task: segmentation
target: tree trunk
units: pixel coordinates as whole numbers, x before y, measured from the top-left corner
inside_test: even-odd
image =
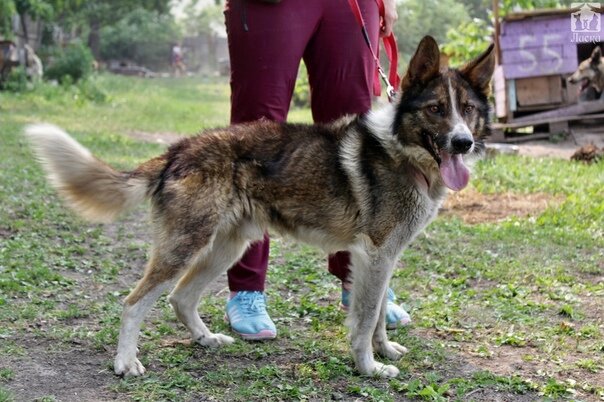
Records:
[[[29,41],[29,37],[28,32],[26,19],[26,15],[22,13],[23,14],[19,14],[20,21],[23,33],[23,38],[26,44],[27,43],[28,45]]]
[[[96,60],[100,60],[100,21],[96,18],[91,21],[90,28],[90,32],[88,38],[88,45],[95,59]]]

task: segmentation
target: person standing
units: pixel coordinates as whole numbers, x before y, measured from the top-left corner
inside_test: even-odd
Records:
[[[231,69],[231,123],[235,124],[265,119],[281,122],[286,121],[300,63],[303,59],[307,68],[311,93],[311,105],[313,120],[317,123],[326,123],[348,114],[360,114],[369,110],[371,106],[375,64],[347,0],[227,0],[225,14]],[[234,332],[249,340],[273,339],[277,334],[276,327],[266,310],[264,290],[269,254],[269,236],[265,233],[263,240],[251,245],[239,262],[227,272],[231,294],[226,306],[226,316]],[[394,0],[384,0],[384,15],[380,18],[377,0],[358,0],[373,48],[377,50],[379,34],[389,36],[397,16]],[[348,252],[339,252],[328,257],[328,270],[342,281],[342,309],[348,308],[351,287]],[[391,328],[411,322],[405,309],[395,303],[394,293],[388,289],[387,325]]]

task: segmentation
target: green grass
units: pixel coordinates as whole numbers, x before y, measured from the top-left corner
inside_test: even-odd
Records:
[[[276,239],[272,244],[268,284],[269,310],[279,329],[279,338],[273,342],[255,343],[238,342],[220,350],[208,350],[182,343],[188,335],[163,298],[145,323],[139,346],[141,359],[149,371],[144,377],[124,380],[112,376],[112,356],[116,346],[123,297],[141,273],[148,249],[148,229],[143,206],[113,225],[86,224],[65,208],[45,180],[21,134],[25,122],[47,121],[63,126],[99,157],[124,170],[163,151],[164,146],[137,141],[127,134],[134,132],[193,134],[201,129],[228,124],[228,82],[196,78],[148,80],[100,75],[94,84],[108,95],[104,102],[87,101],[77,90],[45,85],[23,95],[0,93],[0,340],[0,401],[20,400],[28,380],[23,370],[32,358],[48,357],[47,361],[69,361],[73,367],[70,377],[80,379],[84,387],[91,376],[90,365],[78,365],[80,360],[94,361],[94,374],[102,373],[102,383],[96,386],[106,399],[159,400],[213,399],[218,400],[422,400],[439,401],[494,400],[497,394],[511,400],[604,399],[604,182],[604,164],[586,165],[566,161],[505,156],[479,162],[472,185],[481,193],[546,193],[563,200],[537,216],[509,218],[499,223],[466,224],[457,217],[440,217],[405,251],[391,284],[412,315],[414,326],[390,332],[392,339],[409,347],[409,353],[396,364],[402,375],[391,381],[359,377],[352,368],[343,314],[338,308],[340,286],[326,270],[324,257],[313,248]],[[225,293],[203,299],[199,312],[214,330],[230,332],[222,319]],[[30,399],[61,400],[66,396],[51,383]],[[309,121],[308,110],[297,110],[292,112],[297,121]]]

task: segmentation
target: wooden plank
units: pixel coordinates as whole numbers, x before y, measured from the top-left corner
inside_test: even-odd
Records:
[[[562,117],[567,116],[581,115],[600,112],[604,111],[604,102],[600,101],[592,101],[590,102],[584,102],[565,107],[558,108],[554,110],[535,114],[514,119],[514,123],[520,123],[529,122],[534,120],[538,120]]]
[[[493,82],[495,102],[495,106],[496,116],[499,118],[503,118],[507,116],[506,95],[506,83],[505,78],[503,74],[503,69],[501,65],[496,66],[493,78]]]
[[[567,119],[566,121],[552,122],[549,123],[548,128],[550,134],[567,133],[569,132],[569,122]]]
[[[547,17],[551,18],[557,16],[562,16],[560,15],[569,16],[573,12],[578,10],[578,8],[553,8],[549,9],[545,9],[525,10],[517,12],[513,12],[506,15],[503,19],[505,21],[516,21],[526,19],[530,19]]]
[[[516,79],[516,93],[518,105],[521,106],[544,105],[560,103],[562,102],[562,84],[560,76],[547,76],[543,77],[538,77],[527,79]]]
[[[518,48],[521,43],[541,41],[540,38],[547,37],[548,43],[557,44],[563,44],[572,38],[572,32],[570,28],[570,15],[566,18],[555,20],[531,20],[507,24],[505,32],[500,38],[502,50]]]
[[[536,47],[528,47],[524,49],[509,49],[503,52],[502,57],[502,64],[506,65],[515,64],[525,64],[534,60],[538,62],[542,61],[555,60],[560,58],[564,58],[563,52],[565,47],[561,44],[550,44],[547,48],[542,46]]]
[[[535,119],[531,121],[525,121],[519,122],[515,120],[510,123],[496,123],[492,124],[492,128],[495,130],[514,129],[532,126],[557,123],[564,122],[577,121],[587,119],[604,119],[604,112],[599,114],[579,115],[567,116],[563,116],[555,118],[547,118]]]
[[[505,140],[504,140],[500,142],[509,143],[517,143],[530,141],[537,140],[542,140],[551,138],[549,133],[541,133],[539,134],[520,135],[516,137],[506,137]]]
[[[558,74],[569,74],[575,71],[578,64],[576,60],[559,58],[560,59],[548,60],[538,62],[537,60],[531,59],[527,55],[527,61],[523,64],[512,64],[504,65],[504,72],[506,79],[511,79],[535,77]]]
[[[504,22],[503,25],[504,29],[501,36],[503,38],[507,38],[505,44],[502,43],[502,49],[506,49],[508,44],[507,40],[514,40],[511,38],[515,36],[532,35],[542,35],[550,33],[561,33],[565,34],[570,31],[571,19],[571,14],[557,16],[556,17],[532,19],[510,22]]]

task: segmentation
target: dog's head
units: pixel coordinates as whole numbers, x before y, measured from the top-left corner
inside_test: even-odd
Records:
[[[568,79],[570,83],[574,84],[581,83],[581,90],[583,90],[589,86],[601,75],[600,66],[602,62],[602,53],[600,48],[598,45],[593,51],[590,57],[580,63],[577,69]]]
[[[495,57],[492,45],[482,54],[459,69],[439,68],[440,52],[436,42],[431,36],[426,36],[421,41],[410,63],[401,85],[401,94],[394,123],[394,131],[400,143],[405,147],[414,149],[414,164],[421,169],[428,180],[441,180],[444,185],[457,192],[467,185],[469,178],[469,170],[466,165],[466,159],[471,155],[480,155],[484,150],[483,138],[490,134],[488,94],[490,81],[494,71]]]

